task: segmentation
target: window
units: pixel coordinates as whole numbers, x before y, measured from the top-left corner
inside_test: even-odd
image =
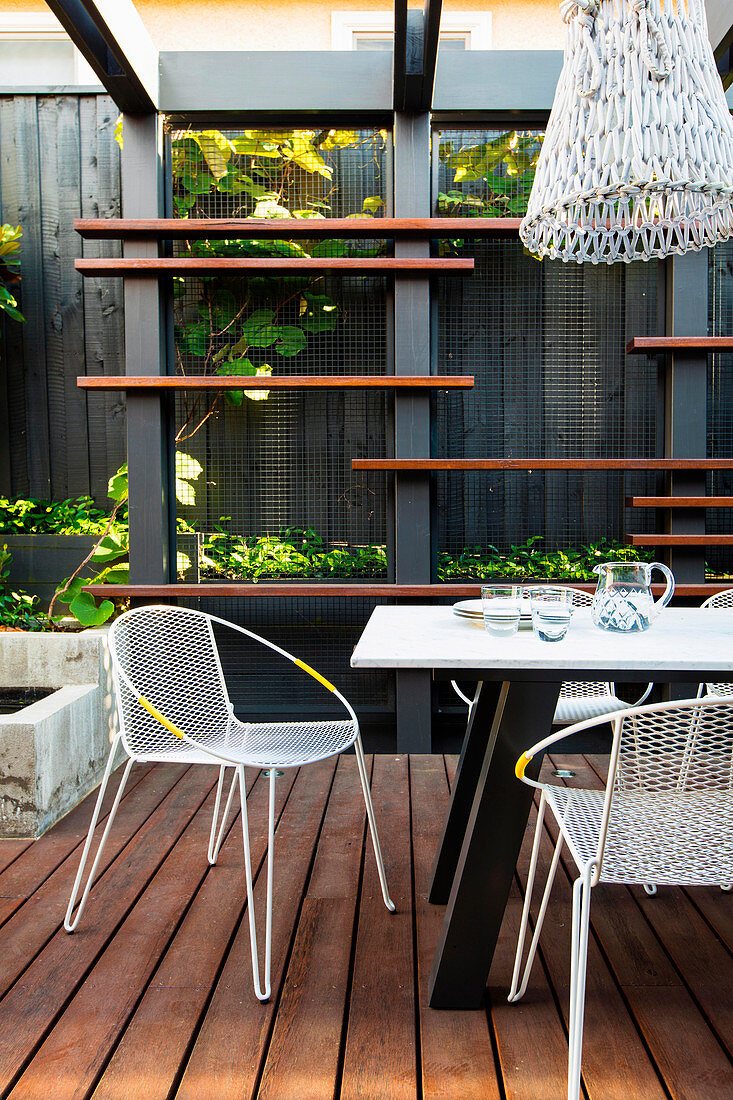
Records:
[[[394,31],[394,15],[392,11],[334,11],[331,15],[331,45],[333,50],[391,50]],[[439,43],[441,49],[478,50],[491,48],[491,13],[470,11],[443,13]]]
[[[0,81],[4,86],[101,85],[93,71],[68,37],[62,26],[51,13],[24,12],[16,13],[0,12]]]

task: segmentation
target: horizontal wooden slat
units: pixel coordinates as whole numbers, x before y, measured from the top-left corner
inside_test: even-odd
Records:
[[[76,385],[85,390],[190,390],[295,389],[310,390],[333,389],[467,389],[474,385],[474,376],[440,376],[436,375],[414,376],[374,375],[281,375],[252,377],[237,375],[205,376],[186,375],[168,376],[79,376]]]
[[[521,218],[351,218],[317,219],[111,219],[75,219],[74,227],[84,239],[114,239],[155,238],[167,240],[178,239],[321,239],[336,238],[359,239],[384,239],[397,237],[404,239],[444,238],[457,236],[487,239],[517,235]]]
[[[656,546],[660,547],[679,546],[733,546],[733,534],[719,534],[715,535],[701,534],[629,534],[626,541],[632,546]]]
[[[733,458],[701,459],[602,458],[598,459],[500,458],[473,459],[453,458],[407,459],[375,458],[371,459],[352,459],[351,467],[355,470],[412,471],[507,471],[564,470],[590,471],[599,470],[698,470],[733,469]]]
[[[77,259],[74,266],[82,275],[99,277],[180,275],[187,276],[287,275],[336,273],[346,275],[406,274],[411,275],[467,274],[473,271],[474,259],[452,258],[346,258],[342,257],[297,259],[232,257],[176,257],[170,258],[141,258]]]
[[[728,508],[733,507],[733,496],[711,496],[707,497],[693,496],[682,496],[678,497],[664,496],[635,496],[626,498],[625,507],[651,508]]]
[[[486,582],[469,580],[461,583],[411,584],[394,584],[377,582],[333,583],[329,584],[281,582],[218,583],[214,582],[136,585],[126,584],[87,585],[83,589],[96,597],[149,599],[200,598],[248,598],[373,597],[407,599],[468,598],[480,596],[481,585]],[[705,597],[727,589],[731,583],[678,584],[675,589],[676,596]],[[597,584],[568,582],[566,586],[594,593]],[[662,594],[665,585],[652,585],[655,594]],[[531,579],[521,582],[526,585],[544,583]]]
[[[665,337],[636,337],[629,341],[626,348],[627,354],[650,354],[679,351],[683,352],[704,351],[718,351],[733,350],[733,337],[715,337],[703,336],[697,337],[675,336]]]

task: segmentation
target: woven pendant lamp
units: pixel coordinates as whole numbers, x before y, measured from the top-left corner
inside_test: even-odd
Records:
[[[606,263],[663,257],[709,246],[733,236],[733,125],[708,37],[704,0],[561,0],[560,11],[568,27],[563,67],[520,236],[531,253],[567,261]]]

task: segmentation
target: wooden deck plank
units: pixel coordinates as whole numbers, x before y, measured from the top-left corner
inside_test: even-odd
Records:
[[[91,895],[85,921],[72,936],[60,929],[13,986],[2,1001],[3,1027],[0,1031],[0,1091],[9,1087],[24,1067],[94,963],[98,955],[144,889],[146,885],[205,801],[215,781],[217,769],[199,766],[189,769],[135,834],[120,856],[102,876]],[[54,916],[58,921],[64,912],[56,910]]]
[[[651,1060],[595,940],[591,937],[589,942],[583,1056],[583,1078],[590,1100],[664,1100],[665,1094]],[[567,1030],[570,978],[571,883],[566,874],[558,873],[546,915],[540,949],[543,962],[560,1006]],[[554,847],[549,832],[545,829],[539,857],[532,913],[532,926],[540,902]],[[533,808],[518,867],[523,886],[528,872],[531,842],[537,815]]]
[[[238,814],[232,814],[228,835],[222,846],[216,868],[209,870],[161,964],[147,988],[94,1094],[95,1099],[160,1100],[169,1096],[172,1082],[179,1078],[188,1055],[189,1048],[246,904],[243,864],[241,824]],[[267,783],[260,781],[247,802],[252,842],[253,875],[259,872],[266,848]],[[297,774],[289,770],[276,791],[276,814],[279,821]],[[151,1064],[150,1049],[156,1050],[155,1064]],[[250,774],[247,785],[251,791],[252,778]]]
[[[686,891],[690,899],[719,937],[728,951],[733,951],[733,903],[730,892],[724,891],[716,887],[700,887]]]
[[[430,905],[428,898],[432,868],[448,805],[449,792],[444,762],[440,756],[411,756],[410,762],[411,801],[418,973],[422,1084],[423,1100],[492,1100],[501,1096],[485,1012],[429,1009],[428,1004],[428,980],[445,910],[443,906]]]
[[[415,1017],[412,874],[409,846],[404,843],[410,835],[410,801],[408,757],[375,756],[372,781],[373,798],[390,893],[397,910],[391,915],[384,905],[374,855],[368,838],[359,912],[355,962],[348,1016],[348,1024],[340,1100],[361,1100],[365,1097],[389,1096],[391,1100],[414,1100],[418,1092]]]
[[[489,978],[487,993],[505,1091],[511,1097],[562,1097],[567,1091],[567,1037],[557,1008],[553,1000],[552,989],[540,960],[536,961],[527,993],[521,1001],[510,1005],[507,1000],[519,931],[523,900],[515,880],[502,924]],[[542,1034],[541,1051],[537,1040],[538,1034]],[[524,847],[531,842],[527,836]]]
[[[675,970],[628,888],[601,884],[595,887],[591,915],[591,925],[663,1078],[672,1096],[707,1100],[724,1100],[733,1094],[733,1068],[703,1015]],[[598,778],[588,762],[579,756],[565,756],[562,762],[576,772],[575,785],[597,784]],[[720,976],[720,994],[731,985],[731,977]]]
[[[340,756],[313,869],[301,912],[286,979],[258,1092],[259,1100],[289,1100],[296,1096],[308,1096],[310,1100],[333,1098],[339,1075],[340,1048],[348,983],[363,846],[365,815],[355,756]]]
[[[63,1095],[85,1097],[93,1087],[192,899],[196,902],[199,891],[210,870],[206,855],[214,797],[212,791],[200,811],[195,815],[93,967],[85,981],[25,1071],[14,1091],[22,1096],[44,1100],[49,1079],[61,1083]],[[199,925],[196,938],[185,940],[188,951],[186,962],[178,955],[178,1002],[185,996],[186,982],[180,983],[181,969],[195,978],[194,987],[200,989],[201,978],[218,946],[215,928]],[[260,772],[249,772],[247,779],[253,823],[267,820],[267,783],[255,781]],[[162,1051],[169,1057],[172,1050],[184,1051],[189,1031],[182,1045],[175,1042],[183,1013],[176,1012],[163,1019]],[[266,828],[252,843],[253,866],[258,866],[266,849]],[[243,891],[241,839],[231,817],[229,835],[236,842],[239,835],[240,873],[239,891]],[[282,783],[278,813],[287,793]],[[143,1082],[150,1096],[146,1073]],[[231,885],[236,898],[237,883]]]
[[[216,985],[176,1095],[177,1100],[199,1100],[208,1094],[220,1100],[243,1100],[254,1095],[264,1059],[286,969],[289,948],[298,922],[298,913],[328,800],[336,762],[332,759],[301,769],[277,830],[275,841],[275,876],[272,945],[272,999],[263,1006],[254,998],[248,931],[244,924],[239,929]],[[266,882],[261,875],[255,884],[255,906],[258,914],[264,910]],[[143,1033],[137,1038],[140,1062],[144,1065],[148,1049]]]
[[[4,872],[12,863],[30,847],[34,844],[34,840],[14,839],[4,839],[0,841],[0,873]]]
[[[36,841],[6,842],[12,844],[24,845],[15,860],[7,865],[0,874],[0,899],[11,904],[0,905],[0,924],[30,897],[63,862],[74,852],[79,859],[91,816],[90,802],[86,801],[77,805],[49,831]],[[107,789],[100,814],[99,826],[102,830],[116,792],[116,785],[120,776],[116,773]],[[123,798],[128,798],[134,789],[150,770],[150,765],[137,765],[133,766]],[[96,800],[96,788],[93,795]]]
[[[61,926],[81,854],[77,846],[49,877],[45,879],[4,926],[2,932],[3,949],[0,953],[0,996],[4,996],[12,984]],[[178,765],[166,765],[145,777],[128,796],[121,801],[116,821],[101,858],[98,870],[100,876],[123,849],[133,834],[145,824],[162,800],[185,775],[185,767]],[[94,803],[91,798],[86,802],[85,815],[88,824]],[[24,888],[21,882],[15,888],[20,892]],[[104,826],[100,823],[97,834]],[[90,906],[94,903],[90,896]]]
[[[711,933],[694,900],[703,893],[703,888],[690,888],[686,891],[668,887],[660,887],[658,894],[651,897],[640,887],[632,887],[631,892],[682,978],[715,1030],[720,1041],[730,1050],[733,1044],[733,960],[726,946]],[[704,891],[705,897],[700,900],[715,912],[715,899],[722,902],[716,910],[724,931],[731,921],[731,899],[725,892],[712,888]],[[586,758],[599,779],[607,774],[607,759],[594,756]]]
[[[383,907],[353,756],[310,766],[280,784],[276,852],[272,1002],[261,1006],[253,996],[239,824],[233,816],[217,869],[208,869],[205,858],[216,769],[156,766],[125,796],[111,840],[110,860],[78,933],[70,938],[59,928],[92,800],[0,870],[0,923],[6,906],[21,906],[0,929],[0,975],[8,991],[0,1003],[0,1094],[24,1100],[87,1098],[98,1100],[253,1100],[257,1097],[350,1100],[552,1100],[566,1088],[570,865],[562,864],[528,993],[519,1005],[506,1004],[531,838],[527,833],[490,980],[486,1012],[431,1011],[425,985],[444,910],[427,902],[428,881],[455,770],[454,757],[380,757],[374,761],[373,792],[397,915]],[[733,1094],[733,1073],[723,1045],[730,1040],[733,963],[719,930],[730,932],[730,896],[719,891],[664,889],[652,900],[635,888],[600,886],[594,890],[583,1067],[586,1100],[719,1100]],[[257,779],[250,801],[258,915],[264,910],[265,783]],[[600,782],[604,757],[562,757],[585,785]],[[2,887],[15,877],[15,887],[34,886],[27,900],[3,896]],[[552,830],[548,828],[540,853],[540,877],[550,857]]]

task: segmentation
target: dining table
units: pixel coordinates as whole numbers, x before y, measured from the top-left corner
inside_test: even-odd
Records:
[[[566,637],[556,642],[544,642],[530,629],[521,629],[508,638],[489,635],[480,619],[460,618],[450,606],[405,604],[375,606],[350,661],[354,669],[430,669],[434,678],[477,682],[476,698],[471,709],[432,876],[430,902],[447,906],[429,982],[429,1005],[434,1008],[479,1008],[483,1001],[488,976],[531,807],[533,791],[514,776],[519,755],[549,733],[563,680],[680,683],[733,680],[733,610],[666,607],[644,633],[613,633],[594,626],[589,608],[576,608]],[[543,759],[538,755],[525,770],[528,777],[537,778]]]

